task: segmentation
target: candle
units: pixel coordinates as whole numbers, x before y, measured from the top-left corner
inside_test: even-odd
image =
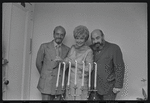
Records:
[[[56,84],[56,89],[58,86],[59,79],[60,71],[61,63],[59,63],[58,71]]]
[[[70,76],[71,66],[71,62],[69,60],[69,69],[68,78],[68,82],[67,84],[69,87],[70,83]]]
[[[89,63],[89,90],[91,86],[91,63]]]
[[[75,80],[74,84],[76,85],[77,84],[76,81],[77,77],[76,79],[77,75],[77,61],[75,59]]]
[[[66,63],[64,61],[63,63],[64,65],[63,72],[62,85],[62,89],[64,86],[64,84],[65,72]]]
[[[95,79],[94,84],[94,88],[96,89],[97,76],[97,63],[94,62],[95,66],[95,76],[94,81]]]
[[[83,61],[83,65],[82,78],[82,85],[80,86],[84,86],[84,74],[85,64],[83,60],[82,63]]]

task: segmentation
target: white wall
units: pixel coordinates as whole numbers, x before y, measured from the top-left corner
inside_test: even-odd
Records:
[[[143,78],[147,78],[147,4],[145,3],[102,3],[76,4],[66,3],[68,4],[50,3],[36,3],[35,6],[34,24],[33,41],[33,50],[32,61],[31,80],[30,95],[30,99],[41,99],[40,92],[36,89],[39,77],[38,71],[35,66],[35,61],[38,49],[41,43],[47,42],[53,39],[52,33],[54,28],[58,25],[62,25],[66,29],[67,33],[66,37],[63,43],[70,47],[74,43],[73,32],[74,28],[79,25],[84,25],[88,27],[90,32],[95,29],[99,28],[103,31],[105,35],[105,39],[110,42],[118,44],[122,50],[124,61],[126,65],[126,70],[124,87],[120,93],[118,94],[117,99],[133,99],[136,97],[141,97],[142,95],[141,88],[147,84],[142,84],[140,80]]]

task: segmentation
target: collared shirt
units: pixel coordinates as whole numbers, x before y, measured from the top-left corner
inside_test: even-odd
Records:
[[[103,44],[101,48],[100,47],[100,51],[104,48],[105,44],[105,41],[103,41]]]
[[[62,45],[62,43],[60,44],[58,44],[53,40],[53,44],[54,44],[55,49],[57,51],[57,48],[59,49],[59,54],[57,56],[59,55],[59,56],[61,56],[61,45]],[[58,46],[58,47],[57,47]]]
[[[61,47],[62,43],[61,44],[57,44],[53,39],[54,46],[56,50],[56,47],[57,45]]]

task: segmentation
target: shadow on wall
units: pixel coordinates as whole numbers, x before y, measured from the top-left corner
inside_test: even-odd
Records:
[[[128,93],[128,88],[129,90],[128,83],[128,69],[125,63],[125,68],[124,81],[123,88],[121,90],[117,95],[116,100],[130,100],[126,98],[129,94]],[[125,61],[124,60],[124,62],[125,62]],[[135,100],[135,99],[134,98],[134,100]]]
[[[89,40],[85,43],[89,46],[92,44],[90,40]]]

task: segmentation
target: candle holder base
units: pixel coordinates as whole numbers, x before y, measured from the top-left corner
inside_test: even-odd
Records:
[[[69,95],[75,98],[73,99],[76,100],[76,97],[79,96],[81,97],[83,93],[83,91],[86,89],[82,86],[80,90],[81,90],[82,93],[79,95],[76,94],[76,89],[79,88],[75,85],[73,88],[74,88],[74,92],[73,96],[70,92],[70,86],[67,86],[66,90],[67,90]],[[94,89],[95,90],[88,89],[88,93],[87,98],[88,99],[90,95],[90,92],[94,91],[94,92],[98,91]],[[93,100],[95,100],[94,98]]]
[[[73,96],[75,101],[76,99],[76,95],[77,97],[76,92],[77,87],[78,88],[76,84],[74,87],[74,95]]]
[[[65,100],[63,93],[64,94],[63,92],[66,90],[63,88],[62,87],[62,92],[61,96],[62,100]]]
[[[55,95],[55,100],[57,97],[57,95],[56,97],[58,89],[56,87],[55,92],[56,90]]]
[[[83,90],[84,91],[85,90],[84,86],[81,86],[80,91],[81,89],[81,94],[80,95],[82,99]]]
[[[94,90],[90,90],[94,92],[94,95],[93,100],[96,100],[96,97],[97,89],[92,89]]]
[[[90,94],[92,90],[90,88],[88,91],[87,99],[89,99]]]
[[[81,86],[80,90],[82,91],[82,94],[84,89],[85,89],[84,86]]]
[[[66,90],[68,90],[68,94],[71,95],[70,90],[70,86],[67,86]]]
[[[76,97],[79,96],[81,96],[76,94],[76,89],[78,88],[76,84],[73,88],[74,88],[74,92],[73,96],[70,92],[70,86],[67,86],[66,90],[68,90],[68,94],[73,97],[74,97],[74,100],[76,100]]]

